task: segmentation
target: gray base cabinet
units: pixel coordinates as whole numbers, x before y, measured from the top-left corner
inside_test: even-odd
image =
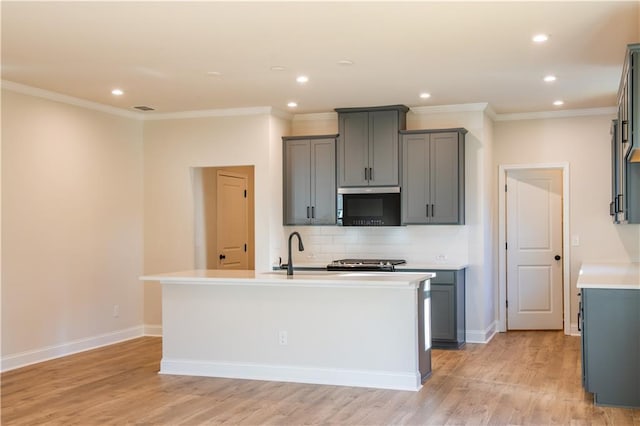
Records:
[[[464,224],[465,217],[464,210],[464,149],[465,129],[449,129],[445,130],[425,130],[405,131],[401,132],[402,161],[402,224]]]
[[[465,321],[465,269],[456,271],[444,270],[435,270],[436,276],[431,279],[431,321],[432,347],[440,349],[458,349],[465,345],[466,326]]]
[[[283,219],[284,225],[336,225],[336,184],[335,157],[336,135],[323,135],[321,136],[291,137],[283,137]]]
[[[624,407],[640,407],[640,291],[636,290],[581,288],[580,324],[582,333],[582,363],[583,383],[585,390],[594,394],[595,404]]]

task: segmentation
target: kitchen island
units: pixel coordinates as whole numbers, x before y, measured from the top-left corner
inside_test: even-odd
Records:
[[[579,323],[582,333],[582,362],[583,384],[586,391],[593,393],[595,404],[625,407],[640,408],[640,263],[593,263],[582,265],[577,284],[581,295],[579,315]]]
[[[162,301],[163,351],[160,373],[369,387],[408,390],[418,390],[431,371],[429,281],[433,273],[358,273],[301,271],[287,277],[286,271],[259,272],[232,270],[193,270],[141,277],[146,281],[159,281],[162,285]]]

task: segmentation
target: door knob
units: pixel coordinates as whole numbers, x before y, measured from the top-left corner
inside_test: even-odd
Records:
[[[554,258],[556,261],[560,260],[561,258],[561,256],[559,255],[555,255]]]
[[[220,254],[219,257],[220,260],[226,259],[226,256],[224,254]]]

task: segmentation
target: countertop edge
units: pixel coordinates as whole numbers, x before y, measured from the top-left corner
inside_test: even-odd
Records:
[[[325,287],[348,288],[409,288],[414,289],[418,287],[420,282],[433,278],[436,274],[428,273],[404,273],[394,274],[392,280],[385,280],[383,273],[372,273],[369,277],[358,273],[335,274],[324,276],[320,274],[290,276],[271,273],[255,273],[251,270],[246,273],[254,273],[254,277],[246,276],[234,276],[223,273],[215,277],[215,272],[206,277],[204,271],[185,271],[172,273],[140,276],[140,281],[156,281],[162,284],[205,285],[231,286],[239,284],[266,287]]]

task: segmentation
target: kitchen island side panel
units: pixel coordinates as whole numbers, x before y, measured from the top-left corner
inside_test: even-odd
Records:
[[[417,292],[415,288],[378,288],[263,286],[246,284],[228,285],[200,285],[163,283],[163,355],[161,373],[339,384],[413,390],[419,389],[417,325]]]

